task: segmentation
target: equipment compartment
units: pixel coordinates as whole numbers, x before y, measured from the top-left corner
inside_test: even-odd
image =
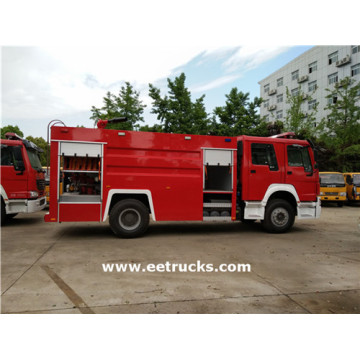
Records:
[[[62,156],[61,161],[63,165],[64,187],[64,191],[59,200],[64,203],[99,203],[101,200],[101,157],[97,157],[81,156],[83,157],[73,156]]]
[[[204,191],[225,191],[232,192],[232,166],[219,166],[205,165],[204,170],[205,174],[205,178]]]

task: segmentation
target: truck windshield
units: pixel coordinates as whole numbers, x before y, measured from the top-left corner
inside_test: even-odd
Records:
[[[324,186],[329,185],[340,185],[345,186],[344,178],[342,174],[320,174],[320,184]]]
[[[41,171],[42,169],[41,163],[37,152],[35,150],[27,148],[27,152],[32,168],[38,171]]]
[[[354,174],[353,177],[353,184],[357,186],[360,186],[360,174]]]

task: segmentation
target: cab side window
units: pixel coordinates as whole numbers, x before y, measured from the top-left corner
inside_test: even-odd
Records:
[[[14,166],[16,167],[20,165],[24,165],[21,149],[21,147],[17,146],[9,146],[7,147],[2,147],[1,150],[1,166]]]
[[[252,165],[265,165],[269,166],[270,171],[278,171],[278,167],[274,146],[271,144],[252,143],[251,146]]]
[[[12,166],[14,165],[13,162],[11,149],[8,147],[2,147],[1,150],[1,166]]]
[[[311,172],[312,170],[312,166],[310,157],[308,152],[308,148],[306,147],[293,145],[289,145],[287,148],[288,162],[288,166],[300,167],[304,167],[305,172]]]

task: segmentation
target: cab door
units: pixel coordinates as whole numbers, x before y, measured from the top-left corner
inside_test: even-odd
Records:
[[[301,201],[316,201],[317,195],[317,184],[318,180],[316,175],[318,170],[313,169],[309,152],[309,147],[296,144],[286,146],[286,159],[285,163],[286,169],[286,183],[294,186]]]
[[[14,146],[2,144],[1,149],[1,183],[9,199],[24,199],[28,198],[28,171],[29,170],[25,169],[24,160],[22,152],[22,146],[18,145]]]
[[[273,144],[254,142],[248,142],[248,153],[250,154],[248,168],[248,185],[247,197],[243,200],[262,200],[269,186],[272,184],[281,182],[281,171],[280,171],[274,146]]]

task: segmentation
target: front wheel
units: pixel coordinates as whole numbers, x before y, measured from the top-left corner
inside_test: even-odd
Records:
[[[290,203],[285,200],[279,199],[270,200],[265,210],[265,217],[263,223],[265,230],[272,233],[283,233],[289,230],[292,226],[294,222],[295,218],[295,212],[293,208]]]
[[[141,202],[137,200],[133,199],[128,199],[117,202],[119,203],[115,204],[110,213],[109,221],[111,229],[117,236],[125,238],[133,238],[138,237],[144,234],[148,227],[149,221],[149,212],[146,206]]]

